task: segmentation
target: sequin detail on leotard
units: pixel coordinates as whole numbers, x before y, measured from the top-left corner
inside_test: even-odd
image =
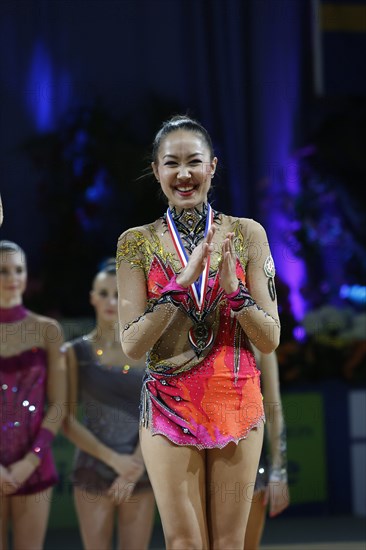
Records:
[[[0,463],[7,466],[23,458],[31,449],[40,428],[45,412],[47,377],[47,354],[44,348],[33,347],[17,355],[9,357],[0,357],[0,414],[1,436]],[[51,448],[47,448],[44,453],[40,464],[15,494],[20,495],[37,493],[56,484],[58,478]]]
[[[227,301],[219,284],[217,264],[210,272],[209,283],[205,301],[205,309],[214,303],[211,320],[215,339],[211,350],[202,359],[188,353],[186,360],[177,365],[161,356],[159,342],[149,351],[141,399],[141,423],[150,429],[153,434],[162,434],[178,445],[194,445],[199,448],[222,448],[230,442],[237,443],[248,435],[249,431],[264,422],[263,401],[260,386],[259,376],[251,346]],[[142,232],[131,230],[120,243],[117,255],[119,262],[125,261],[144,271],[147,285],[148,305],[146,316],[160,297],[161,291],[180,266],[169,253],[165,251],[162,242],[158,238],[148,241]],[[245,285],[245,273],[237,251],[237,276]],[[238,246],[242,254],[245,244],[238,238]],[[186,307],[191,307],[188,299]]]

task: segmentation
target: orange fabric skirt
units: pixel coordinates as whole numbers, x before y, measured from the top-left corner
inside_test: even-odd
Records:
[[[239,369],[234,373],[234,349],[230,346],[221,344],[213,347],[210,354],[191,370],[177,375],[173,373],[161,374],[147,370],[144,380],[142,395],[141,417],[143,425],[149,427],[152,433],[164,435],[177,445],[193,445],[199,448],[222,448],[230,442],[238,443],[242,439],[246,438],[250,430],[256,427],[264,421],[263,399],[260,386],[260,372],[256,369],[254,356],[249,350],[241,349]]]

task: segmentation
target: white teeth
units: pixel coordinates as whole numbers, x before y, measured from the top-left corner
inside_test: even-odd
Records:
[[[185,192],[193,190],[195,188],[192,186],[180,186],[176,188],[179,190],[177,191]]]

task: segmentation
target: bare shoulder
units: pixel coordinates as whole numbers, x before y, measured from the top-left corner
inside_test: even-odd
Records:
[[[49,343],[63,343],[63,330],[61,325],[56,319],[46,316],[30,311],[27,320],[28,323],[39,326],[39,335],[46,345]]]
[[[61,325],[56,319],[46,316],[32,312],[31,311],[31,315],[35,318],[33,319],[42,325],[42,326],[49,327],[53,327],[60,328],[61,330]]]

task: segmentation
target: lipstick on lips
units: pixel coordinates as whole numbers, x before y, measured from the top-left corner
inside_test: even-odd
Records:
[[[191,185],[184,185],[186,186],[181,185],[177,187],[176,188],[176,189],[181,195],[188,196],[195,190],[195,186]]]

